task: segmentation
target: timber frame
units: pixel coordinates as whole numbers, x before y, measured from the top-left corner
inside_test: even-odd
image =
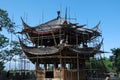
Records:
[[[84,28],[82,28],[86,25],[79,25],[70,22],[65,19],[61,18],[60,13],[59,11],[58,14],[57,18],[54,19],[47,22],[34,27],[30,27],[29,25],[25,23],[23,19],[21,17],[24,29],[19,33],[24,34],[25,34],[26,37],[24,37],[25,40],[27,39],[27,41],[22,40],[23,38],[19,38],[21,46],[23,51],[26,55],[30,61],[36,65],[36,80],[49,80],[47,79],[56,80],[90,80],[91,75],[88,73],[94,71],[91,69],[92,70],[88,70],[86,67],[86,61],[89,61],[91,57],[93,57],[98,53],[104,52],[100,50],[103,40],[97,41],[100,36],[101,38],[101,34],[98,30],[99,23],[94,27],[92,29]],[[31,41],[32,47],[30,44],[26,44],[24,43],[28,41]],[[96,72],[98,72],[102,69],[96,69]],[[92,43],[92,47],[91,45],[88,45]],[[42,67],[39,66],[43,65],[42,66]]]

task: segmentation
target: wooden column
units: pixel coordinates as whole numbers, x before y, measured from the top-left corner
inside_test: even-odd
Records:
[[[79,56],[77,52],[77,79],[79,80],[80,79],[79,76],[80,75],[79,72],[80,72],[79,65]]]
[[[61,70],[61,78],[64,80],[65,76],[65,64],[62,59]]]
[[[39,63],[36,62],[36,80],[39,78]]]
[[[88,78],[86,77],[85,68],[85,60],[83,60],[82,63],[82,67],[83,79],[84,79]]]
[[[57,74],[56,75],[57,65],[58,67],[57,63],[54,63],[54,78],[56,78]]]
[[[44,63],[44,79],[46,77],[46,73],[47,65],[48,64]]]

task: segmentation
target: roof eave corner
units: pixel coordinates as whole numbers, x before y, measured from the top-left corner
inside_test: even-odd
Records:
[[[24,29],[32,28],[28,25],[28,24],[24,22],[23,18],[21,17],[22,22]]]

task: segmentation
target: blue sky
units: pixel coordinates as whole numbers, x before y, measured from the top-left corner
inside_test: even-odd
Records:
[[[102,48],[106,51],[110,51],[110,49],[120,47],[120,35],[119,37],[120,31],[120,0],[0,0],[0,8],[5,10],[8,12],[9,16],[16,24],[17,25],[21,25],[22,23],[20,17],[23,17],[26,22],[30,25],[34,26],[39,24],[43,22],[45,22],[54,18],[56,18],[57,14],[55,13],[59,10],[61,11],[61,15],[63,18],[65,14],[65,10],[67,6],[68,7],[70,11],[69,13],[71,18],[75,18],[78,20],[74,21],[78,23],[81,24],[88,24],[88,26],[86,27],[90,28],[94,27],[99,21],[101,21],[100,28],[102,32],[104,40],[104,48]],[[110,54],[106,54],[107,57]],[[75,20],[71,20],[73,21]]]

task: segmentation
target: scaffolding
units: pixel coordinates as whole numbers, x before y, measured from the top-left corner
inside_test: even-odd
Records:
[[[24,43],[23,40],[19,39],[23,51],[27,57],[36,67],[35,72],[36,80],[42,80],[46,79],[57,80],[102,80],[100,79],[104,77],[104,68],[96,66],[98,65],[97,59],[95,57],[96,54],[101,54],[102,51],[100,49],[102,45],[103,41],[100,37],[101,37],[101,33],[98,30],[99,22],[93,29],[83,28],[86,25],[79,25],[70,22],[65,19],[61,18],[60,13],[60,11],[57,17],[57,18],[42,24],[35,27],[31,27],[24,22],[22,18],[22,20],[24,28],[21,33],[23,33],[27,34],[26,37],[28,40],[29,41],[30,40],[32,44],[35,44],[32,47],[27,44]],[[101,61],[100,63],[103,65],[104,65]],[[94,68],[93,66],[94,64]],[[101,71],[102,69],[102,73]]]

